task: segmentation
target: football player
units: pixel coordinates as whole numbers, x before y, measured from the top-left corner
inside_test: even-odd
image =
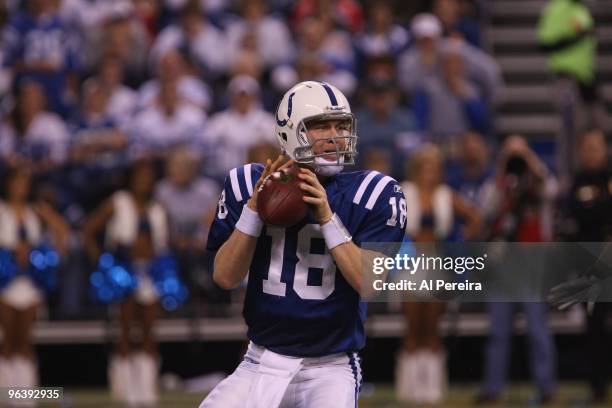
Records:
[[[359,297],[363,284],[360,246],[366,242],[399,242],[403,239],[406,217],[406,203],[400,187],[393,178],[375,171],[341,172],[344,166],[354,163],[357,140],[355,121],[347,99],[337,88],[324,82],[306,81],[296,85],[285,94],[277,108],[275,132],[283,152],[291,159],[286,165],[297,163],[305,202],[312,208],[308,217],[290,228],[265,227],[257,212],[258,190],[266,176],[281,168],[282,157],[265,165],[249,164],[231,170],[226,180],[208,240],[208,249],[217,250],[213,275],[215,282],[225,289],[237,288],[249,273],[244,311],[250,343],[243,360],[236,370],[213,390],[202,403],[200,407],[356,407],[361,380],[361,372],[358,351],[364,347],[366,306]]]

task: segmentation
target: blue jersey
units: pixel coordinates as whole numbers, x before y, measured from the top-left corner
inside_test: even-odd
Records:
[[[30,63],[48,62],[56,66],[56,70],[45,72],[38,71],[19,74],[15,81],[23,79],[32,79],[40,83],[44,87],[46,96],[51,109],[59,113],[63,113],[66,83],[68,74],[78,69],[79,50],[78,38],[62,20],[56,15],[40,18],[36,18],[28,13],[23,12],[15,15],[11,20],[3,34],[3,45],[7,66],[11,66],[19,62]]]
[[[319,224],[310,216],[302,222],[290,228],[265,227],[258,239],[249,274],[244,310],[250,340],[275,352],[288,356],[311,357],[360,350],[365,344],[364,322],[366,315],[366,304],[360,301],[360,296],[349,284],[337,268],[323,238]],[[400,186],[394,179],[375,171],[360,171],[339,174],[330,178],[325,187],[331,209],[338,215],[358,246],[365,242],[400,242],[404,236],[406,205]],[[249,164],[230,170],[217,209],[217,214],[209,233],[208,248],[215,251],[229,238],[263,170],[261,164]]]

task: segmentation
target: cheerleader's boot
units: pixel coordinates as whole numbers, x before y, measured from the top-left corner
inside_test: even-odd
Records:
[[[119,355],[112,355],[109,361],[108,376],[111,396],[114,400],[122,402],[127,402],[130,394],[134,391],[132,385],[133,377],[131,371],[130,359],[127,357]]]

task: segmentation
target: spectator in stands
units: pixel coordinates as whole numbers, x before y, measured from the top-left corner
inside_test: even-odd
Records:
[[[76,98],[77,79],[76,74],[79,67],[79,49],[78,38],[63,22],[57,12],[57,2],[40,0],[27,0],[26,5],[26,10],[15,15],[11,20],[3,36],[3,41],[5,64],[11,67],[17,81],[25,79],[35,80],[42,84],[49,109],[65,117],[69,114],[70,109]]]
[[[441,25],[435,16],[428,14],[419,14],[412,19],[411,26],[412,34],[415,42],[413,46],[401,55],[398,61],[399,84],[408,95],[412,95],[423,82],[430,77],[439,75],[438,56],[442,33],[442,29]]]
[[[356,62],[352,43],[347,33],[339,30],[334,30],[331,19],[317,18],[307,18],[299,28],[298,54],[299,58],[298,63],[307,60],[314,63],[312,75],[309,79],[314,79],[328,82],[336,86],[344,93],[350,95],[354,93],[357,85],[355,74]],[[280,66],[275,71],[274,76],[279,76],[278,70],[290,72],[284,74],[282,83],[277,85],[278,89],[284,91],[287,84],[297,81],[296,77],[299,73],[287,66]]]
[[[192,284],[203,279],[203,275],[208,271],[202,271],[206,263],[203,259],[209,227],[213,220],[220,192],[220,188],[214,180],[198,176],[200,168],[200,159],[194,150],[180,149],[170,154],[166,167],[166,177],[158,185],[155,194],[156,199],[166,208],[169,218],[169,228],[171,246],[178,259],[182,276],[189,277]]]
[[[66,253],[69,228],[60,215],[44,202],[34,202],[31,192],[33,174],[26,166],[10,167],[2,177],[3,185],[0,203],[0,249],[3,259],[2,268],[9,268],[5,257],[10,256],[19,274],[7,282],[6,277],[9,271],[2,270],[3,281],[0,293],[0,326],[3,336],[2,347],[0,353],[0,387],[23,387],[32,388],[38,386],[38,372],[35,352],[32,345],[32,328],[44,299],[44,286],[29,273],[31,251],[46,243],[53,246],[62,258]]]
[[[466,78],[464,58],[458,48],[451,46],[446,49],[441,57],[442,78],[431,76],[424,81],[421,87],[416,89],[413,98],[413,108],[418,129],[422,131],[428,139],[442,145],[445,151],[449,154],[456,150],[453,146],[459,143],[459,136],[470,130],[475,130],[483,134],[487,134],[489,130],[489,107],[476,86]]]
[[[258,50],[258,42],[256,34],[254,30],[246,30],[241,37],[237,48],[232,51],[230,59],[230,72],[231,76],[244,75],[249,75],[258,80],[262,77],[264,70],[264,64],[262,59]]]
[[[65,0],[59,2],[59,14],[62,20],[73,29],[80,38],[82,46],[80,48],[83,71],[87,72],[96,68],[99,59],[110,49],[102,42],[108,28],[116,21],[128,20],[134,15],[134,8],[131,0],[115,0],[111,1],[99,0]],[[142,53],[147,51],[134,49],[133,53]],[[112,48],[118,44],[107,44]],[[145,37],[146,33],[142,31]]]
[[[0,6],[0,30],[4,31],[9,20],[9,17],[12,10],[12,8],[7,2],[3,2]]]
[[[212,106],[212,95],[208,85],[192,72],[189,65],[184,58],[178,51],[171,50],[162,56],[155,67],[157,77],[147,82],[139,89],[138,110],[146,109],[152,105],[158,98],[160,90],[164,83],[175,83],[178,88],[178,93],[181,100],[201,109],[207,112]]]
[[[407,203],[406,232],[417,247],[417,252],[431,251],[432,246],[419,244],[475,239],[479,235],[481,227],[481,219],[475,207],[462,198],[443,182],[443,156],[441,150],[433,144],[424,144],[411,156],[409,178],[401,184]],[[419,404],[438,404],[444,399],[446,379],[445,354],[439,330],[439,321],[444,311],[444,303],[435,299],[435,292],[427,297],[433,301],[404,302],[404,312],[407,326],[396,366],[396,392],[398,399]],[[465,222],[465,228],[460,232],[457,227],[458,218]],[[433,279],[429,274],[422,279]]]
[[[374,81],[384,81],[397,83],[397,69],[395,59],[389,55],[383,55],[375,57],[369,58],[365,62],[365,78]]]
[[[475,47],[480,47],[480,28],[478,22],[465,12],[470,10],[473,6],[469,0],[435,0],[433,7],[433,14],[438,18],[442,25],[445,36],[462,38]]]
[[[243,41],[242,47],[232,60],[229,74],[233,77],[242,76],[248,76],[254,78],[258,83],[263,84],[267,83],[267,78],[266,74],[270,71],[266,71],[258,51],[257,50],[257,40],[254,31],[246,31]],[[280,97],[274,89],[268,86],[262,86],[260,90],[260,97],[263,108],[268,111],[274,111]],[[218,93],[217,104],[225,108],[230,102],[226,100],[225,89],[225,83],[222,87],[217,87]],[[294,73],[293,69],[289,67],[289,74],[293,77]]]
[[[612,173],[609,164],[609,152],[603,132],[599,130],[592,130],[584,133],[579,140],[578,151],[578,158],[579,170],[575,175],[569,194],[567,205],[564,235],[567,240],[578,242],[607,242],[612,241]],[[611,311],[610,303],[600,301],[594,303],[587,316],[586,351],[588,379],[594,404],[605,404],[608,394],[607,390],[609,359],[609,331],[607,327],[608,318]]]
[[[102,253],[102,248],[112,253],[115,258],[131,265],[132,274],[136,277],[137,285],[133,292],[115,301],[120,302],[120,334],[116,349],[109,362],[109,382],[112,396],[122,402],[144,406],[154,406],[158,398],[157,389],[158,363],[159,356],[154,331],[155,322],[159,313],[160,287],[154,284],[150,270],[155,258],[166,253],[169,245],[168,234],[167,215],[164,209],[154,197],[156,176],[153,163],[148,161],[135,161],[130,168],[126,188],[118,191],[100,205],[88,219],[83,228],[83,238],[86,250],[92,263],[96,264]],[[141,334],[139,343],[136,347],[132,341],[132,330],[137,324],[141,326]],[[103,232],[105,237],[104,247],[99,246],[97,239]]]
[[[394,21],[395,20],[393,3],[385,1],[377,0],[370,5],[368,14],[369,18],[366,30],[355,38],[355,41],[362,66],[366,59],[383,56],[391,56],[395,59],[408,47],[410,39],[408,31],[402,26]]]
[[[229,108],[210,117],[203,141],[206,147],[208,167],[207,172],[214,177],[223,177],[232,167],[243,166],[246,162],[248,150],[254,146],[264,143],[274,143],[276,139],[273,132],[274,120],[273,116],[260,107],[260,86],[253,78],[246,76],[237,76],[230,81],[227,87],[231,102]]]
[[[463,135],[457,156],[457,159],[449,163],[446,169],[448,184],[466,199],[479,208],[482,206],[483,194],[483,187],[492,175],[492,159],[490,149],[486,142],[485,138],[479,133],[473,131],[469,131]]]
[[[234,6],[234,2],[231,0],[198,0],[202,9],[211,20],[216,24],[221,22],[226,18],[229,11]],[[165,20],[172,21],[188,3],[193,2],[193,0],[162,0],[161,3],[164,7],[162,17]]]
[[[322,80],[321,75],[320,64],[316,57],[308,56],[301,56],[298,52],[298,57],[294,64],[281,65],[273,70],[271,77],[271,83],[273,90],[276,94],[276,100],[295,83],[306,80]]]
[[[8,109],[8,105],[11,103],[10,98],[10,94],[13,78],[12,70],[8,65],[6,61],[7,56],[6,55],[7,50],[6,47],[0,47],[0,115],[3,115]],[[4,37],[6,27],[9,17],[9,9],[5,1],[0,4],[0,37]]]
[[[496,173],[484,188],[484,199],[482,209],[488,222],[489,228],[487,236],[488,240],[516,242],[543,242],[552,240],[552,205],[558,190],[556,181],[522,136],[512,135],[505,140],[498,157]],[[510,342],[513,324],[513,313],[516,303],[491,299],[488,305],[491,330],[485,356],[485,379],[476,402],[486,404],[498,401],[505,385],[510,351]],[[526,316],[530,352],[529,354],[531,373],[538,389],[538,400],[542,403],[551,402],[554,398],[556,387],[556,363],[555,346],[549,330],[547,319],[547,304],[539,302],[522,302],[521,306]],[[509,268],[508,274],[516,265],[507,264],[500,267]]]
[[[442,27],[438,19],[433,15],[424,13],[416,16],[412,19],[411,28],[415,42],[415,46],[410,48],[399,57],[398,64],[398,80],[403,90],[410,96],[431,77],[441,77],[443,71],[441,62],[445,49],[454,48],[462,55],[465,65],[465,74],[478,88],[480,93],[487,102],[494,102],[502,86],[502,81],[499,66],[493,58],[476,48],[457,38],[442,38]]]
[[[108,115],[106,107],[113,91],[100,82],[91,79],[82,84],[81,111],[73,124],[73,132],[70,156],[72,164],[69,173],[69,182],[74,195],[73,197],[87,213],[92,210],[113,191],[118,188],[123,167],[127,159],[127,137],[119,128],[117,123],[112,117]]]
[[[43,87],[39,83],[32,80],[24,80],[19,84],[14,108],[0,129],[0,153],[5,161],[13,165],[22,164],[30,164],[37,174],[53,170],[64,164],[67,157],[69,138],[69,133],[63,120],[57,114],[50,112],[46,109],[46,100]]]
[[[298,48],[300,55],[313,57],[319,60],[318,68],[319,76],[324,80],[337,86],[344,92],[352,94],[356,86],[356,79],[354,75],[355,65],[355,59],[351,41],[347,34],[341,31],[333,29],[331,20],[321,18],[317,19],[307,19],[300,28],[300,35]]]
[[[148,55],[151,39],[144,24],[136,15],[132,7],[111,13],[103,23],[102,30],[98,36],[93,35],[86,50],[91,71],[101,65],[101,61],[111,57],[120,61],[125,78],[125,82],[134,88],[141,85],[149,73],[148,62]]]
[[[364,106],[356,111],[356,117],[359,124],[361,152],[365,152],[374,147],[387,150],[390,156],[392,172],[397,178],[403,171],[406,148],[415,147],[418,143],[412,113],[407,109],[399,105],[399,92],[392,82],[384,80],[373,80],[364,88]]]
[[[372,147],[365,150],[362,168],[370,170],[374,170],[384,174],[392,174],[392,168],[391,164],[392,162],[391,153],[388,149]]]
[[[160,32],[153,45],[151,52],[151,62],[156,65],[160,58],[172,50],[181,50],[193,65],[198,73],[207,78],[216,78],[223,74],[228,68],[228,50],[224,34],[218,29],[206,20],[199,3],[191,1],[181,11],[178,24],[170,25]]]
[[[279,149],[278,144],[267,142],[258,144],[250,148],[247,154],[247,163],[266,163],[266,160],[271,157],[277,157],[279,153]]]
[[[291,17],[292,27],[299,27],[306,20],[312,17],[324,17],[332,20],[334,24],[354,34],[361,31],[364,25],[363,13],[360,4],[354,0],[334,0],[330,1],[322,0],[300,0],[295,3]]]
[[[143,155],[162,156],[171,148],[195,143],[202,130],[206,120],[206,115],[204,111],[180,98],[179,82],[173,81],[165,81],[160,83],[159,92],[154,103],[136,115],[128,130],[130,141],[130,154],[139,157]]]
[[[310,78],[320,79],[320,65],[318,61],[313,57],[304,56],[299,58],[296,65],[297,77],[300,81]]]
[[[179,250],[204,250],[208,229],[212,220],[220,192],[220,188],[214,180],[198,176],[200,172],[200,159],[195,151],[187,149],[178,149],[171,153],[168,159],[166,169],[166,178],[161,181],[157,187],[155,196],[164,205],[168,212],[170,224],[170,234],[173,243]]]
[[[133,12],[133,3],[129,0],[115,0],[111,1],[101,0],[91,0],[87,1],[79,0],[64,0],[59,2],[59,8],[58,12],[63,21],[71,27],[78,30],[80,36],[85,37],[89,35],[91,31],[96,31],[95,35],[99,35],[99,31],[104,23],[108,20],[118,15],[126,15]]]
[[[154,38],[158,33],[158,27],[157,23],[160,15],[160,2],[156,0],[131,0],[134,7],[134,16],[144,28],[145,26],[149,38]]]
[[[291,34],[284,21],[276,18],[268,14],[266,1],[262,0],[241,0],[240,5],[240,17],[234,21],[230,22],[226,29],[227,44],[230,60],[234,60],[240,49],[246,35],[251,34],[254,38],[255,48],[264,68],[269,69],[283,63],[292,62],[295,58],[295,46],[292,41]]]
[[[122,62],[117,58],[109,56],[101,60],[96,79],[100,85],[110,94],[105,107],[105,114],[117,124],[124,125],[133,117],[136,109],[138,96],[136,92],[124,84],[124,72]]]
[[[556,97],[557,109],[561,113],[564,126],[559,138],[556,161],[563,186],[568,187],[570,174],[576,169],[576,135],[592,126],[603,126],[603,117],[597,112],[602,110],[597,101],[596,66],[596,45],[593,19],[587,7],[579,0],[551,0],[543,10],[538,26],[538,38],[542,49],[549,54],[549,67],[556,76]]]

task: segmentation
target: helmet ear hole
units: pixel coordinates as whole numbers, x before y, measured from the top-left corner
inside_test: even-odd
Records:
[[[301,126],[299,130],[297,132],[296,131],[298,140],[302,145],[306,145],[309,144],[309,140],[308,140],[306,128],[305,126]]]
[[[285,142],[287,142],[288,138],[287,134],[284,132],[280,132],[279,135]]]

